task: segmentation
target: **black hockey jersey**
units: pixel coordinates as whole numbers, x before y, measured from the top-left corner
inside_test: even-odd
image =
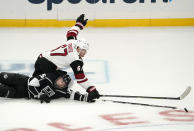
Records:
[[[69,98],[71,93],[70,89],[72,85],[72,79],[68,87],[63,88],[59,89],[60,88],[55,88],[54,84],[55,84],[56,79],[60,77],[62,73],[63,74],[67,74],[66,72],[62,71],[57,71],[54,73],[48,73],[42,74],[38,76],[35,77],[31,77],[28,81],[28,87],[29,97],[32,98],[39,99],[40,95],[44,93],[44,94],[48,94],[46,95],[50,97],[48,98],[54,99],[62,97]]]

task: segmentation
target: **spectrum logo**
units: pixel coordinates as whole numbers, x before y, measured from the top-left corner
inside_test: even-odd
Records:
[[[114,4],[116,0],[67,0],[69,3],[74,4],[78,4],[82,1],[84,1],[90,4],[95,4],[99,2],[101,2],[105,4],[107,3],[111,3]],[[59,4],[63,2],[63,0],[47,0],[47,10],[52,10],[52,4]],[[141,3],[145,3],[145,0],[123,0],[124,3],[131,4],[137,2]],[[35,4],[40,4],[44,2],[46,0],[28,0],[30,3]],[[163,3],[168,3],[173,1],[171,0],[161,0],[159,1],[163,1]],[[160,0],[151,0],[149,1],[152,3],[156,3],[156,2]]]

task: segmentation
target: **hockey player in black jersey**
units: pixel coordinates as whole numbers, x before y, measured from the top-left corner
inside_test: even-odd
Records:
[[[81,14],[76,20],[76,24],[71,29],[67,31],[67,40],[65,43],[58,47],[54,49],[49,51],[45,51],[41,53],[35,63],[35,70],[32,76],[36,76],[41,74],[50,72],[54,72],[58,69],[66,68],[64,69],[70,68],[73,70],[77,83],[87,91],[93,98],[93,99],[97,99],[100,97],[99,93],[93,84],[90,83],[88,79],[85,75],[83,68],[84,62],[83,63],[83,58],[86,54],[89,49],[89,45],[87,41],[83,39],[77,39],[77,36],[80,30],[81,30],[85,27],[87,23],[87,19],[84,18],[84,14]]]
[[[78,92],[79,91],[75,92],[70,89],[73,84],[73,82],[70,77],[66,72],[59,70],[55,71],[57,72],[51,73],[47,73],[39,75],[35,77],[29,77],[25,75],[21,74],[4,72],[0,73],[0,97],[15,98],[26,98],[31,99],[31,98],[40,100],[42,104],[42,102],[44,102],[48,103],[53,99],[59,98],[63,97],[69,99],[77,100],[79,101],[94,102],[94,101],[90,94],[86,94],[84,95]]]

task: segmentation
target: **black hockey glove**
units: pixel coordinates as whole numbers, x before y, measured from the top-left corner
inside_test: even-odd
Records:
[[[100,97],[99,93],[94,86],[92,86],[87,89],[88,95],[88,101],[95,100],[93,99],[98,99]]]
[[[87,94],[85,94],[84,97],[83,101],[85,101],[89,103],[93,103],[97,100],[94,100],[92,97],[91,99],[91,95]]]
[[[86,94],[81,94],[81,93],[77,91],[72,93],[74,96],[73,95],[74,99],[75,100],[82,101],[90,103],[95,102],[95,100],[94,100],[89,97],[88,98],[88,93]]]
[[[86,14],[83,14],[79,16],[76,20],[76,26],[78,26],[81,30],[85,27],[83,26],[86,26],[88,19],[84,19],[85,15]]]
[[[46,103],[50,103],[51,100],[47,94],[43,93],[42,92],[39,96],[39,99],[41,103],[46,102]]]

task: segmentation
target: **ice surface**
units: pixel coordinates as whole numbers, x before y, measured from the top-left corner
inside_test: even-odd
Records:
[[[145,95],[150,96],[164,96],[177,97],[184,91],[187,86],[194,86],[194,27],[135,27],[131,28],[87,28],[80,33],[79,36],[87,39],[90,43],[90,51],[86,56],[86,60],[84,69],[95,84],[101,94]],[[77,102],[63,99],[54,100],[49,104],[41,104],[35,100],[30,100],[20,99],[16,100],[0,98],[0,130],[3,131],[7,130],[11,131],[24,130],[25,127],[29,131],[33,130],[42,131],[83,131],[87,130],[98,131],[127,131],[131,130],[136,131],[163,131],[181,131],[185,130],[190,131],[194,131],[194,91],[192,90],[188,96],[183,100],[179,101],[167,100],[124,99],[115,99],[125,101],[164,105],[176,106],[182,109],[186,106],[190,112],[186,113],[179,110],[174,111],[170,109],[140,106],[98,101],[91,104],[81,102]],[[65,34],[68,28],[0,28],[0,69],[11,71],[10,63],[23,63],[26,65],[35,61],[37,57],[42,51],[52,49],[64,43],[66,39]],[[74,89],[83,91],[79,86],[75,84]],[[25,71],[32,71],[33,67],[29,66]],[[98,81],[94,81],[95,77]]]

